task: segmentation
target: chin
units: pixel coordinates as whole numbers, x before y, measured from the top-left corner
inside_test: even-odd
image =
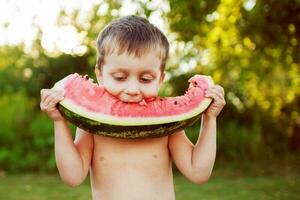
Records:
[[[119,98],[121,101],[129,103],[137,103],[142,101],[144,99],[142,98],[121,98],[123,97]]]
[[[143,100],[120,100],[127,103],[138,103],[142,101]]]

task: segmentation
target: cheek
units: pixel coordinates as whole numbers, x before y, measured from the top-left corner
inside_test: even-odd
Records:
[[[116,82],[112,80],[105,79],[102,83],[105,89],[110,93],[116,96],[122,91],[122,89],[120,85],[115,83]]]
[[[151,97],[156,96],[158,95],[159,87],[159,83],[156,83],[146,86],[145,87],[146,90],[144,90],[144,95],[147,97]]]

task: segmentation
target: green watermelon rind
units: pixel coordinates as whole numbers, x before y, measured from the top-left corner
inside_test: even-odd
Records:
[[[78,127],[93,134],[111,137],[120,138],[133,139],[146,138],[150,138],[163,137],[174,133],[188,126],[190,126],[200,119],[201,113],[193,117],[188,119],[175,122],[172,122],[164,124],[149,125],[139,126],[131,126],[113,125],[102,123],[101,122],[86,118],[66,108],[62,105],[58,103],[57,107],[65,118],[72,123]]]
[[[204,111],[208,108],[212,101],[212,98],[204,98],[197,107],[188,112],[179,115],[175,115],[158,117],[121,117],[113,116],[92,112],[74,103],[70,99],[65,99],[58,103],[57,106],[63,116],[69,121],[80,128],[91,133],[110,137],[132,139],[161,137],[169,135],[185,128],[186,127],[191,125],[198,121]],[[53,88],[59,90],[63,89],[65,84],[66,79],[63,79],[55,84]],[[212,77],[207,76],[208,84],[209,87],[215,84],[211,78]]]

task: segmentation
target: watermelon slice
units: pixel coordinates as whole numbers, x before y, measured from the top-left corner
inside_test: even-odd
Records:
[[[137,103],[131,103],[120,101],[117,97],[113,96],[105,90],[103,86],[96,84],[86,76],[81,76],[77,74],[71,74],[58,82],[54,85],[53,89],[65,90],[65,98],[57,106],[60,111],[65,118],[77,126],[91,133],[120,138],[138,138],[161,137],[171,134],[192,124],[199,119],[201,115],[210,104],[213,99],[204,97],[204,93],[206,89],[214,84],[210,76],[196,75],[189,80],[190,84],[188,89],[184,95],[180,96],[163,98],[159,97],[144,100]]]

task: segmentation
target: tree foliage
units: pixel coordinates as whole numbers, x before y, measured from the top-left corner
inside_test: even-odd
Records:
[[[269,0],[219,0],[215,1],[203,0],[180,1],[176,0],[163,1],[169,5],[169,11],[161,9],[160,5],[152,6],[153,1],[143,1],[133,0],[138,6],[136,14],[149,17],[155,14],[160,13],[169,29],[167,35],[171,43],[171,54],[167,66],[167,70],[169,81],[165,83],[161,91],[162,95],[180,95],[186,90],[188,78],[197,73],[210,74],[216,82],[225,88],[227,105],[221,115],[219,122],[219,155],[229,158],[258,158],[266,152],[270,155],[283,157],[291,152],[300,151],[300,137],[299,133],[300,119],[300,59],[300,0],[285,0],[281,1]],[[41,40],[44,32],[40,29],[30,52],[25,52],[23,45],[0,47],[0,107],[2,111],[0,115],[1,122],[6,122],[0,131],[1,144],[0,155],[0,165],[7,170],[45,170],[54,169],[54,162],[52,154],[53,136],[50,121],[41,116],[39,108],[39,93],[41,88],[50,88],[55,82],[68,74],[76,72],[83,74],[88,74],[92,77],[96,58],[95,41],[99,33],[106,24],[113,19],[118,17],[122,1],[112,0],[99,3],[88,12],[62,10],[58,22],[59,27],[72,25],[82,37],[81,46],[85,51],[78,52],[75,48],[70,54],[59,52],[49,52],[44,49]],[[197,134],[194,126],[188,130],[188,136],[195,141]],[[45,159],[38,160],[41,151]],[[43,169],[42,163],[48,163]],[[18,161],[25,157],[25,161]]]
[[[299,47],[300,15],[300,2],[296,0],[277,1],[269,0],[256,0],[253,8],[246,8],[249,1],[223,0],[212,6],[207,13],[202,13],[207,17],[196,17],[192,8],[202,5],[204,1],[186,1],[180,4],[177,0],[170,0],[170,13],[169,18],[171,30],[178,34],[178,39],[187,42],[191,42],[198,51],[195,55],[197,63],[194,73],[207,73],[212,75],[216,81],[225,87],[228,105],[223,114],[223,118],[227,122],[234,120],[241,125],[251,130],[251,126],[258,126],[257,133],[261,138],[261,145],[270,145],[279,139],[283,140],[296,139],[294,135],[299,133],[294,131],[299,125],[299,103],[300,89],[299,65],[300,51]],[[209,62],[201,63],[201,54],[207,54]],[[277,145],[278,149],[282,149],[282,145]],[[193,23],[192,27],[186,26]],[[180,77],[185,78],[184,74]],[[283,145],[285,150],[287,146]],[[176,16],[180,16],[177,20]]]

